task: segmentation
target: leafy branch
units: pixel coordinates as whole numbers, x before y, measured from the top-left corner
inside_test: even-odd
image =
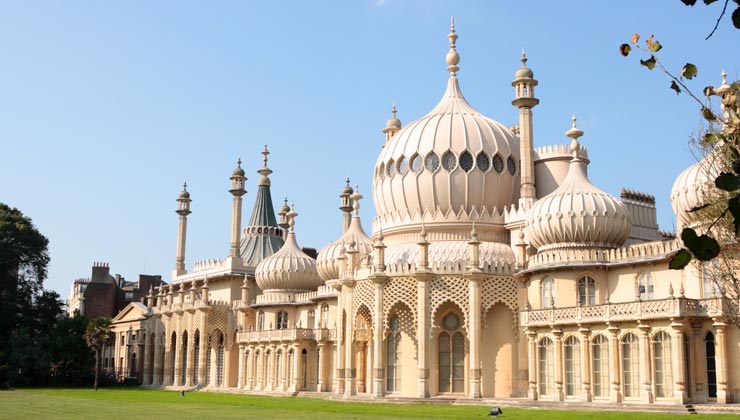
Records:
[[[738,6],[733,12],[731,17],[733,25],[736,29],[740,29],[740,0],[733,0]],[[724,16],[726,12],[729,0],[725,0],[723,6],[722,12],[716,21],[714,27],[710,33],[704,40],[707,40],[714,34],[718,27],[720,22]],[[697,2],[697,0],[680,0],[687,6],[694,6]],[[703,0],[704,5],[710,5],[718,0]]]

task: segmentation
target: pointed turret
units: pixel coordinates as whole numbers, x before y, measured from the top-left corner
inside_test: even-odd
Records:
[[[244,238],[241,244],[240,254],[246,265],[254,267],[263,259],[277,252],[284,245],[284,240],[276,218],[271,197],[269,176],[272,172],[267,165],[269,152],[266,144],[263,153],[263,167],[256,171],[261,176],[258,182],[258,189],[252,214],[249,222],[244,232]]]

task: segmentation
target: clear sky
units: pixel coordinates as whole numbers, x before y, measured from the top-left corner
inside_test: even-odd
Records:
[[[320,248],[340,236],[339,193],[348,174],[365,195],[361,212],[367,231],[374,213],[371,190],[373,168],[384,139],[383,130],[393,99],[404,125],[428,113],[446,88],[449,18],[455,16],[460,57],[460,85],[469,102],[480,112],[508,126],[518,123],[511,82],[524,46],[537,79],[540,104],[534,111],[535,146],[566,143],[571,114],[577,114],[591,158],[588,174],[595,185],[616,196],[623,186],[656,195],[661,230],[675,230],[669,195],[675,176],[696,160],[686,143],[701,125],[696,104],[668,89],[668,78],[640,67],[635,57],[621,58],[617,47],[634,33],[653,34],[665,46],[660,56],[676,72],[689,60],[699,66],[698,78],[688,83],[699,93],[705,85],[718,85],[723,66],[731,79],[738,79],[740,34],[726,17],[713,37],[705,41],[721,9],[721,2],[688,8],[679,1],[509,1],[359,0],[355,1],[204,1],[26,1],[4,2],[0,22],[0,200],[23,211],[50,240],[51,266],[46,286],[66,297],[72,280],[89,276],[93,261],[109,262],[112,271],[134,281],[139,273],[162,274],[168,281],[174,266],[177,223],[175,200],[185,178],[194,199],[189,220],[186,265],[205,258],[222,258],[228,254],[231,202],[228,179],[240,155],[248,177],[244,219],[248,220],[254,200],[263,144],[269,144],[273,199],[278,208],[284,195],[296,203],[298,244]]]

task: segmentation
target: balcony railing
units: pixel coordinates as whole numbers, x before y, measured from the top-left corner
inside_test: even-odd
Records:
[[[238,343],[258,343],[281,342],[291,342],[303,340],[320,341],[332,340],[337,337],[333,330],[325,329],[290,328],[286,329],[253,331],[238,333],[237,337]]]
[[[721,315],[724,313],[722,299],[716,298],[699,300],[680,297],[660,300],[637,301],[621,303],[612,303],[597,305],[522,311],[520,315],[521,327],[531,327],[572,324],[579,323],[599,323],[613,321],[625,321],[693,317],[708,317]]]

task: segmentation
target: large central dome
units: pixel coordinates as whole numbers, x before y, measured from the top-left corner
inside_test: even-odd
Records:
[[[436,223],[470,223],[471,219],[481,222],[481,227],[488,223],[501,224],[500,212],[519,198],[519,139],[509,128],[477,112],[466,100],[461,92],[456,74],[459,60],[454,44],[457,37],[453,29],[450,35],[451,47],[447,57],[450,74],[447,89],[438,105],[424,117],[407,125],[395,134],[385,146],[376,163],[373,184],[373,195],[379,222],[385,232],[390,233],[403,226],[414,226],[423,221],[428,225]]]

